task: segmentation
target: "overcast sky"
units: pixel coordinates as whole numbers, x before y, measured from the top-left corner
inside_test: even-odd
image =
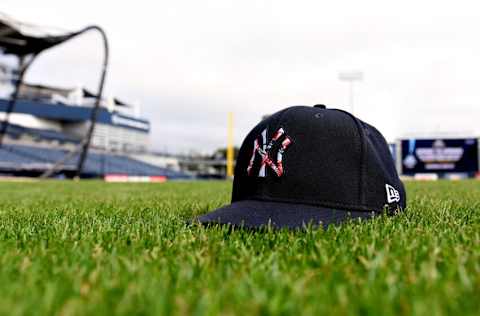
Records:
[[[107,93],[128,101],[141,103],[143,116],[152,121],[151,143],[154,149],[181,153],[191,149],[202,152],[208,152],[225,145],[227,113],[231,110],[235,116],[235,142],[239,145],[246,134],[264,115],[291,105],[323,103],[330,107],[348,109],[348,85],[337,78],[340,71],[361,70],[365,78],[355,86],[355,115],[379,128],[389,141],[401,136],[449,135],[480,136],[480,5],[474,1],[396,1],[300,1],[224,0],[206,1],[190,0],[154,1],[44,0],[40,1],[2,0],[2,11],[17,19],[74,30],[89,24],[98,24],[106,30],[111,44],[111,65],[106,87]],[[91,33],[44,54],[35,64],[26,78],[30,82],[68,86],[84,85],[93,89],[96,85],[101,54],[99,37]]]

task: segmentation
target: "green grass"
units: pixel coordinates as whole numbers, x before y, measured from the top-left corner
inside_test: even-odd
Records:
[[[183,220],[205,212],[229,202],[230,183],[220,182],[145,184],[106,184],[99,182],[0,183],[0,315],[34,314],[45,315],[110,314],[245,315],[349,314],[378,315],[480,315],[480,181],[407,183],[409,207],[406,213],[392,218],[383,217],[364,223],[350,223],[325,230],[310,230],[301,232],[273,231],[258,233],[238,230],[231,232],[224,228],[186,227]]]

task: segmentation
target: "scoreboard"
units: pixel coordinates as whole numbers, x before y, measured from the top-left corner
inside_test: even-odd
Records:
[[[400,141],[400,157],[401,174],[412,175],[418,173],[475,173],[479,171],[478,140],[474,138],[439,139],[404,139]]]

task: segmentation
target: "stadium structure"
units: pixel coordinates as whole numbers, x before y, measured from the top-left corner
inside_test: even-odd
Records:
[[[163,181],[167,179],[185,179],[194,174],[199,178],[222,178],[233,173],[233,145],[230,127],[229,144],[225,156],[170,156],[154,154],[149,149],[150,121],[140,117],[138,105],[115,98],[103,97],[103,88],[107,71],[109,50],[106,35],[99,26],[89,26],[76,32],[52,31],[16,21],[0,13],[0,57],[7,56],[7,62],[0,61],[0,176],[61,177],[104,178],[110,181]],[[425,179],[478,177],[480,169],[479,138],[467,136],[463,137],[414,137],[402,138],[389,145],[399,173],[405,177]],[[25,83],[24,78],[29,67],[41,53],[88,31],[98,31],[103,37],[104,60],[98,91],[94,92],[81,87],[66,88]]]
[[[55,34],[44,32],[36,27],[18,22],[4,15],[0,15],[0,55],[16,57],[17,63],[5,62],[0,65],[0,176],[58,177],[104,178],[113,181],[164,181],[168,179],[179,179],[190,178],[189,174],[179,171],[177,160],[151,154],[149,146],[150,123],[147,119],[139,117],[138,105],[130,104],[115,98],[105,98],[102,94],[108,60],[108,46],[104,32],[98,26],[90,26],[80,31]],[[30,65],[40,53],[89,30],[99,30],[104,39],[105,57],[99,89],[96,93],[80,87],[68,88],[29,84],[24,82],[24,76]]]

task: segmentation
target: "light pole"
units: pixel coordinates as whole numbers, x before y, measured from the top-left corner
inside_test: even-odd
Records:
[[[350,110],[353,115],[354,111],[354,83],[357,81],[362,81],[363,79],[363,73],[359,71],[351,71],[349,72],[340,72],[338,77],[341,81],[345,81],[348,82],[349,86],[349,104]]]

